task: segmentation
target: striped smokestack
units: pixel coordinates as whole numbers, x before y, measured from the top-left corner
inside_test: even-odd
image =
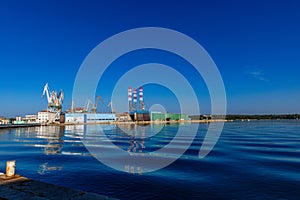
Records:
[[[132,101],[132,88],[130,86],[128,89],[128,101]]]
[[[139,89],[139,102],[140,106],[139,106],[141,110],[145,110],[143,98],[143,90],[142,85]]]
[[[136,89],[134,89],[133,98],[134,98],[133,101],[134,102],[136,103],[137,101],[137,93]]]
[[[133,108],[132,110],[132,88],[130,87],[128,87],[128,104],[129,112],[132,112]]]
[[[135,88],[133,91],[133,104],[132,106],[134,113],[137,109],[137,92]]]
[[[139,101],[142,102],[143,100],[143,90],[142,85],[139,89]]]

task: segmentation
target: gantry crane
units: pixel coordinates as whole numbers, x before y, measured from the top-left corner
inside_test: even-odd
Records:
[[[108,107],[110,107],[111,113],[115,113],[114,109],[113,111],[113,105],[111,100],[107,106]]]
[[[104,100],[100,97],[102,96],[96,96],[95,105],[94,103],[91,109],[91,112],[94,113],[98,112],[97,111],[97,107],[99,102],[99,99],[102,103],[103,104],[104,104]]]
[[[93,107],[93,102],[89,99],[88,98],[87,102],[84,107],[83,112],[89,112],[89,108],[91,104]]]
[[[62,108],[62,104],[64,99],[64,95],[62,89],[58,94],[55,90],[50,92],[50,90],[47,82],[44,87],[43,93],[42,95],[42,99],[46,93],[47,99],[47,103],[48,103],[47,107],[47,111],[49,112],[56,113],[56,115],[55,119],[59,119],[60,117],[61,110]]]

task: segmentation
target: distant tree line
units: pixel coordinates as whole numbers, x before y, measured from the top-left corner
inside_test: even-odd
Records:
[[[300,114],[282,114],[278,115],[274,114],[262,115],[234,115],[230,114],[230,115],[223,116],[219,115],[197,115],[189,116],[192,120],[196,120],[215,119],[223,119],[225,118],[227,120],[237,120],[254,119],[259,120],[268,119],[272,119],[270,120],[277,119],[300,119]]]

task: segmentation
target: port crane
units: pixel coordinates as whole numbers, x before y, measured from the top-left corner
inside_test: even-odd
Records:
[[[84,112],[89,112],[89,111],[93,113],[96,113],[97,112],[97,108],[99,101],[99,99],[102,103],[103,104],[104,104],[104,100],[100,97],[102,96],[96,96],[95,105],[89,98],[87,101],[84,107],[83,113]],[[91,109],[88,108],[92,107],[91,108]]]
[[[111,100],[107,106],[108,107],[110,107],[111,113],[115,113],[114,109],[113,111],[113,105]]]
[[[72,99],[71,104],[71,106],[69,110],[70,112],[74,112],[75,108],[74,107],[75,103]]]
[[[54,90],[50,92],[49,86],[47,82],[44,87],[43,93],[42,95],[42,99],[46,94],[47,98],[47,103],[48,103],[47,107],[47,111],[50,112],[55,113],[56,115],[55,119],[59,119],[60,117],[61,110],[62,108],[62,104],[64,100],[64,94],[62,90],[58,93],[55,91]]]
[[[93,105],[93,102],[89,99],[88,99],[83,109],[83,112],[88,112],[89,110],[90,105]]]
[[[97,111],[97,106],[98,108],[99,99],[102,103],[103,104],[104,104],[104,100],[100,97],[102,96],[96,96],[95,104],[92,105],[91,111],[92,113],[96,113]]]

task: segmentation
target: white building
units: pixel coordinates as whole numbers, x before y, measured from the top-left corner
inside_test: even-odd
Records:
[[[38,115],[25,115],[25,118],[23,118],[24,121],[29,124],[39,123]]]
[[[4,117],[0,117],[0,124],[9,124],[9,119],[8,119]]]
[[[54,113],[46,111],[42,111],[38,112],[38,122],[42,124],[47,123],[51,123],[55,122],[56,113]]]
[[[84,123],[86,121],[85,118],[85,114],[81,113],[66,113],[65,116],[65,123]]]
[[[112,113],[87,113],[85,117],[86,121],[84,122],[89,123],[94,123],[111,122],[116,121],[116,115]]]
[[[14,122],[13,120],[13,124],[25,124],[26,123],[22,118],[21,116],[17,116],[15,120]]]

